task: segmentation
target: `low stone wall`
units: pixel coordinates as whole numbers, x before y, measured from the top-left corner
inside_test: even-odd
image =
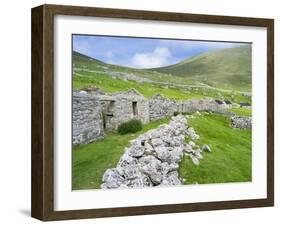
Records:
[[[179,101],[177,105],[178,107],[178,112],[183,113],[193,113],[197,111],[206,111],[219,112],[224,110],[228,108],[229,107],[225,104],[219,104],[213,99],[208,98],[204,99],[195,99],[183,101]]]
[[[99,103],[98,99],[90,95],[85,92],[73,92],[72,115],[72,125],[73,129],[72,134],[72,141],[73,145],[82,144],[86,144],[97,140],[104,139],[105,134],[104,132],[102,116],[100,103]]]
[[[189,145],[185,141],[185,136],[189,136],[192,140],[200,138],[199,137],[192,128],[187,126],[187,120],[182,114],[172,118],[171,122],[160,126],[141,135],[136,139],[131,141],[131,147],[125,148],[125,152],[119,161],[116,168],[107,169],[103,176],[101,188],[105,189],[124,188],[138,188],[158,186],[165,186],[180,185],[184,182],[179,177],[177,170],[184,154],[188,155],[194,164],[199,165],[199,159],[203,159],[202,150],[191,141]],[[210,148],[206,145],[205,149],[210,152]]]
[[[231,124],[233,128],[246,129],[251,129],[252,127],[252,117],[240,116],[232,116],[231,119]]]
[[[167,117],[172,116],[175,111],[177,111],[177,104],[175,101],[165,98],[160,95],[156,95],[150,99],[149,102],[149,115],[150,121],[154,121]]]

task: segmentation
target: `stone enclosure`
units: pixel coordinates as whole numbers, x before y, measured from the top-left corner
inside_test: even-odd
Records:
[[[197,111],[209,111],[217,113],[224,113],[232,104],[216,100],[210,98],[200,99],[195,99],[182,101],[178,101],[166,98],[160,95],[156,95],[149,99],[147,99],[137,91],[133,89],[127,91],[108,94],[99,90],[79,91],[75,91],[73,94],[73,145],[86,144],[98,140],[103,139],[105,135],[105,130],[110,131],[116,131],[119,125],[132,119],[138,119],[144,124],[153,121],[172,116],[176,113],[193,113]]]

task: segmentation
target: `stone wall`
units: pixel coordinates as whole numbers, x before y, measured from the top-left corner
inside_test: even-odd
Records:
[[[196,99],[181,101],[176,101],[162,97],[161,95],[156,95],[151,99],[149,101],[149,112],[150,120],[153,121],[161,119],[167,117],[171,116],[175,113],[173,112],[184,113],[193,113],[197,111],[210,111],[218,113],[222,113],[226,111],[229,107],[226,103],[221,104],[217,103],[214,99],[209,98],[203,99]]]
[[[98,140],[104,139],[105,134],[104,132],[102,116],[100,103],[99,103],[98,99],[90,95],[85,92],[81,91],[81,92],[73,92],[72,115],[72,124],[73,128],[72,135],[72,141],[73,145],[82,144],[86,144]]]
[[[228,108],[228,105],[224,104],[220,104],[215,101],[216,100],[209,98],[205,98],[207,99],[195,99],[183,101],[179,101],[177,105],[178,107],[177,111],[181,113],[193,113],[197,111],[206,111],[219,112],[224,110]]]
[[[242,129],[251,129],[252,127],[252,117],[240,116],[239,116],[236,115],[231,117],[231,123],[232,127]]]
[[[177,105],[176,101],[165,98],[160,95],[156,95],[149,100],[149,115],[150,121],[154,121],[170,116],[172,116],[175,111],[177,111]]]
[[[150,130],[135,139],[130,141],[130,146],[125,148],[124,153],[121,157],[116,167],[107,169],[102,178],[103,183],[100,188],[105,189],[128,188],[139,188],[159,186],[170,186],[183,184],[184,180],[180,178],[177,170],[184,155],[189,156],[195,165],[199,165],[199,161],[203,158],[203,151],[212,151],[208,145],[204,145],[202,149],[193,142],[193,141],[199,138],[192,127],[188,127],[186,116],[179,115],[172,118],[169,124],[164,124],[155,129]],[[184,137],[189,137],[191,140],[188,145]]]
[[[111,131],[116,131],[119,125],[132,119],[138,119],[144,124],[164,118],[172,116],[175,112],[182,113],[193,113],[197,111],[211,111],[217,113],[227,113],[228,104],[223,103],[219,103],[213,99],[209,98],[201,99],[195,99],[183,101],[176,101],[171,99],[165,98],[160,95],[156,95],[148,100],[136,90],[132,89],[127,91],[108,94],[104,93],[98,90],[91,90],[88,92],[82,91],[73,93],[73,144],[82,144],[87,143],[104,138],[104,129]],[[239,122],[234,125],[238,127]]]

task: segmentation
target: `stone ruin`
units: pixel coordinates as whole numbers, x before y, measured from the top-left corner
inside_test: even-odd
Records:
[[[119,125],[132,119],[138,119],[144,124],[164,118],[173,116],[175,112],[178,114],[193,113],[199,111],[210,111],[216,113],[221,113],[226,114],[229,107],[229,105],[222,101],[219,103],[215,100],[210,98],[179,101],[166,98],[158,94],[147,100],[144,96],[134,89],[123,92],[119,92],[110,94],[105,93],[98,89],[90,89],[86,91],[75,91],[73,94],[73,145],[86,144],[98,140],[103,139],[105,135],[105,130],[110,131],[116,131]]]
[[[149,117],[150,121],[154,121],[167,117],[172,116],[177,109],[177,105],[176,101],[165,98],[159,94],[158,94],[154,96],[149,100]]]
[[[124,92],[120,92],[116,93],[110,95],[110,94],[99,95],[98,98],[101,105],[104,116],[104,127],[109,131],[116,131],[119,125],[132,119],[136,119],[140,120],[144,124],[149,123],[149,104],[147,100],[140,93],[133,89]]]
[[[104,139],[105,135],[103,126],[103,122],[101,110],[101,107],[97,98],[91,95],[87,94],[87,92],[80,92],[78,93],[73,93],[72,104],[72,125],[73,129],[72,133],[73,145],[86,144],[98,140]]]
[[[193,163],[197,165],[199,164],[199,160],[203,158],[202,151],[212,151],[208,145],[204,145],[202,149],[193,142],[186,143],[185,138],[188,137],[193,140],[198,139],[200,135],[197,135],[192,127],[188,127],[186,117],[182,115],[177,116],[172,118],[169,124],[160,125],[158,128],[151,130],[130,141],[130,147],[125,148],[125,151],[115,168],[107,169],[103,176],[101,188],[105,189],[124,188],[138,188],[160,186],[182,185],[184,181],[179,176],[177,170],[179,167],[179,163],[183,158],[184,154],[190,156]]]
[[[199,111],[209,111],[217,113],[218,112],[222,112],[229,108],[229,105],[223,102],[218,103],[217,101],[211,98],[207,98],[203,99],[194,99],[182,101],[178,101],[177,103],[178,109],[176,110],[180,113],[193,113]]]

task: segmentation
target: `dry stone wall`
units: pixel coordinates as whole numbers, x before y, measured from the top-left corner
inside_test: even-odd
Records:
[[[177,116],[172,118],[171,122],[168,124],[161,125],[157,128],[147,132],[130,142],[130,147],[126,148],[124,153],[116,167],[108,169],[103,175],[101,188],[105,189],[126,188],[138,188],[160,186],[166,186],[179,185],[183,184],[183,180],[179,176],[177,170],[180,162],[185,154],[189,156],[194,164],[199,165],[199,159],[203,159],[202,150],[193,142],[188,144],[184,141],[186,136],[190,137],[190,139],[195,140],[200,136],[196,134],[193,128],[188,127],[186,117],[182,115]],[[205,146],[203,150],[210,151],[210,146]]]
[[[184,101],[179,101],[177,107],[178,105],[178,112],[183,113],[193,113],[197,111],[207,111],[218,112],[223,111],[229,107],[225,104],[224,103],[222,104],[217,103],[214,99],[208,98],[204,98],[206,99],[195,99]]]
[[[176,101],[165,98],[160,95],[156,95],[150,99],[149,102],[149,115],[150,121],[154,121],[167,117],[174,115],[172,114],[177,111],[177,105]]]
[[[251,129],[252,127],[252,118],[250,117],[242,116],[238,116],[236,115],[231,117],[231,123],[232,127],[242,129]]]
[[[104,131],[102,118],[101,107],[99,103],[98,99],[82,91],[82,92],[73,92],[72,115],[72,119],[73,133],[72,137],[73,141],[72,141],[74,145],[81,144],[86,144],[98,140],[104,139],[105,134]]]

